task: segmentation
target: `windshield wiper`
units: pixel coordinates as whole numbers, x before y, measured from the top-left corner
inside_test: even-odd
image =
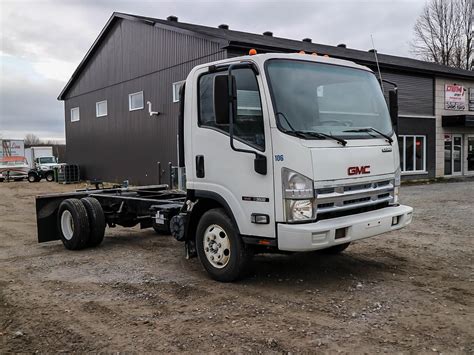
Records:
[[[327,138],[335,140],[342,145],[344,146],[348,143],[344,139],[338,138],[331,135],[326,134],[318,132],[308,131],[301,131],[295,130],[283,112],[277,112],[274,114],[279,115],[281,115],[284,119],[290,129],[290,130],[283,129],[285,133],[289,133],[299,137],[302,138],[306,138],[309,136],[314,138],[325,139]]]
[[[390,144],[392,144],[393,140],[391,137],[383,133],[372,127],[368,127],[366,128],[362,128],[358,129],[346,130],[342,132],[364,132],[368,133],[370,132],[374,132],[385,138]]]
[[[308,135],[307,135],[302,132],[295,130],[291,124],[290,123],[286,116],[283,112],[276,112],[275,115],[279,115],[284,118],[285,121],[290,129],[291,130],[284,129],[286,128],[281,128],[285,133],[293,135],[304,139],[308,138]]]
[[[343,146],[346,146],[347,142],[347,141],[341,138],[336,137],[332,135],[319,132],[311,131],[297,131],[300,133],[314,137],[319,138],[328,138],[336,141]]]

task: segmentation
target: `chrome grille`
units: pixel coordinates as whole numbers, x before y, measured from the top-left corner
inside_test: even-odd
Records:
[[[333,187],[324,187],[315,189],[317,208],[317,213],[327,213],[348,210],[362,207],[371,206],[382,203],[390,202],[393,200],[394,188],[394,180],[381,180],[371,182],[342,185]]]

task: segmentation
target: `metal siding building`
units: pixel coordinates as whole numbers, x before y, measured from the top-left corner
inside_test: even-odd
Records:
[[[374,53],[345,48],[314,44],[308,41],[298,41],[217,28],[181,23],[172,17],[164,20],[118,13],[114,13],[58,98],[65,101],[67,162],[81,165],[82,178],[119,182],[127,180],[135,184],[155,183],[162,180],[167,182],[168,162],[176,163],[177,151],[177,124],[178,104],[173,101],[173,84],[185,79],[192,68],[196,65],[221,59],[247,54],[250,48],[255,48],[260,52],[292,52],[303,50],[350,60],[376,69]],[[397,83],[399,88],[400,118],[400,134],[426,136],[426,172],[411,177],[435,177],[436,130],[435,109],[435,75],[464,78],[470,72],[411,59],[378,54],[383,78]],[[143,91],[144,109],[129,111],[129,94]],[[107,99],[107,116],[96,118],[96,103]],[[151,101],[153,111],[160,111],[159,117],[149,117],[146,101]],[[79,121],[71,122],[71,108],[79,108]],[[159,177],[158,161],[162,170]]]

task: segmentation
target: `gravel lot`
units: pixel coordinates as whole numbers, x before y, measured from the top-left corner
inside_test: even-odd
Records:
[[[0,184],[0,352],[82,352],[86,351],[179,352],[327,352],[361,353],[388,352],[416,353],[421,352],[474,353],[474,211],[474,183],[470,182],[408,186],[402,188],[402,202],[415,207],[413,224],[404,230],[356,243],[338,257],[319,254],[267,255],[256,257],[251,277],[235,284],[221,284],[210,280],[196,259],[186,261],[182,244],[169,237],[158,236],[151,230],[108,229],[104,243],[99,248],[73,252],[65,250],[60,242],[37,244],[34,202],[34,194],[68,191],[76,187],[43,182],[35,184],[24,182]]]

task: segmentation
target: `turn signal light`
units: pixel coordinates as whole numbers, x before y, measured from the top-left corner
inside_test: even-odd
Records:
[[[257,53],[256,49],[253,49],[253,48],[249,50],[249,55],[256,55]]]

